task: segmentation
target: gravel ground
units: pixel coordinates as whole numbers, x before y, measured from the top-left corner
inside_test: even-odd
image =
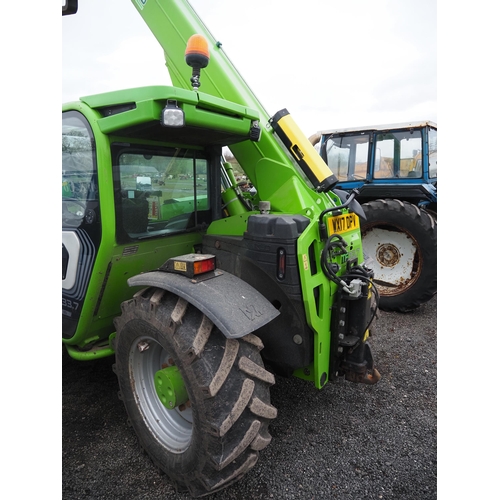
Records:
[[[338,379],[319,392],[311,384],[296,378],[288,379],[278,378],[271,390],[272,403],[278,408],[278,418],[269,425],[273,440],[261,453],[256,466],[238,483],[207,498],[212,500],[247,499],[332,499],[351,500],[374,499],[427,500],[437,498],[437,296],[413,313],[404,314],[381,312],[371,344],[376,365],[383,378],[374,386],[358,385]],[[85,363],[74,361],[63,351],[62,416],[62,499],[160,499],[189,500],[189,495],[176,493],[165,476],[158,472],[147,457],[140,452],[132,429],[127,426],[125,409],[117,397],[118,385],[111,368],[113,360],[109,359]]]

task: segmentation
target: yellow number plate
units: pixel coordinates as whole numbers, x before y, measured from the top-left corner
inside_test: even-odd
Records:
[[[329,236],[333,234],[338,234],[357,229],[359,229],[359,220],[358,216],[353,213],[342,215],[328,218],[328,232]]]
[[[174,270],[186,272],[187,270],[187,266],[185,262],[179,261],[174,261]]]

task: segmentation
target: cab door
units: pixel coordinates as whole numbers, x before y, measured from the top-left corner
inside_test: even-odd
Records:
[[[90,125],[84,116],[77,111],[68,111],[62,113],[62,326],[63,338],[71,338],[75,333],[94,264],[101,240],[101,227],[99,211],[95,143]]]

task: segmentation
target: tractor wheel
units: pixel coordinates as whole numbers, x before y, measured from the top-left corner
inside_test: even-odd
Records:
[[[239,479],[255,465],[260,451],[272,441],[268,431],[269,421],[276,417],[277,412],[270,402],[270,387],[275,381],[273,375],[264,368],[260,353],[263,345],[259,338],[251,334],[239,339],[227,339],[207,317],[185,300],[169,292],[154,288],[146,288],[122,305],[122,315],[114,320],[117,331],[115,342],[116,362],[115,368],[120,388],[120,394],[140,445],[160,470],[167,474],[178,491],[189,491],[192,497],[204,496],[226,487]]]
[[[367,219],[360,221],[364,254],[372,259],[369,263],[374,272],[374,281],[380,294],[379,308],[386,311],[408,312],[415,309],[432,298],[437,290],[437,224],[432,216],[412,204],[393,199],[371,201],[362,205]]]

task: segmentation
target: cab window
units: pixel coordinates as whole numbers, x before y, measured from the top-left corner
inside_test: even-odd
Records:
[[[193,229],[206,220],[210,210],[210,203],[207,176],[207,167],[208,161],[201,151],[182,148],[170,148],[162,151],[130,148],[120,151],[116,156],[114,169],[115,179],[115,203],[117,235],[118,239],[131,240],[165,236],[170,234]]]
[[[375,134],[375,145],[378,156],[378,161],[374,173],[374,178],[389,178],[418,177],[422,176],[421,160],[422,146],[422,132],[418,130],[394,131]]]
[[[430,128],[429,131],[429,178],[437,178],[437,130]]]
[[[62,114],[62,219],[63,227],[78,228],[83,224],[85,213],[88,208],[94,208],[98,196],[97,187],[97,176],[94,143],[90,127],[85,118],[79,112],[71,111]]]
[[[349,181],[367,178],[368,153],[369,147],[369,136],[362,134],[358,135],[331,137],[327,139],[324,145],[323,157],[334,175],[341,181]]]

